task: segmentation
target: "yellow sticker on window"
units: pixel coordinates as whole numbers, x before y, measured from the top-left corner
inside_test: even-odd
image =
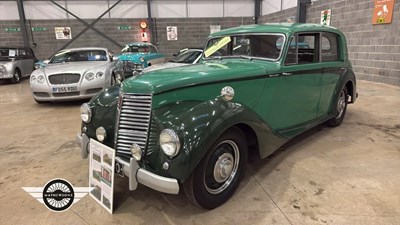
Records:
[[[223,47],[231,41],[231,39],[228,35],[228,37],[225,37],[221,39],[208,48],[204,53],[206,58],[207,57],[208,57]]]

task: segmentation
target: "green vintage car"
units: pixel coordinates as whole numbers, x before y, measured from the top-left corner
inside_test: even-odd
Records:
[[[82,128],[77,140],[82,148],[82,157],[87,157],[89,139],[95,139],[116,150],[116,173],[129,177],[129,189],[134,191],[139,183],[164,193],[177,194],[182,188],[193,203],[203,208],[210,209],[220,206],[232,196],[243,177],[249,149],[256,149],[261,158],[265,158],[294,137],[307,130],[325,122],[331,126],[339,126],[345,117],[347,104],[356,102],[356,79],[349,61],[345,37],[341,31],[332,27],[313,24],[268,24],[243,26],[216,32],[209,36],[204,50],[203,61],[199,64],[182,67],[159,70],[125,80],[120,86],[110,87],[81,106]]]

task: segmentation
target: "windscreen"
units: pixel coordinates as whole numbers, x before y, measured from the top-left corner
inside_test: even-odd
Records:
[[[203,52],[199,51],[187,50],[189,51],[185,51],[178,54],[175,58],[171,60],[171,62],[182,63],[186,63],[191,64],[195,62],[195,61],[202,53]]]
[[[49,63],[57,63],[72,62],[93,61],[107,61],[107,58],[106,51],[102,50],[83,50],[79,51],[61,51],[54,55],[50,61]]]
[[[128,45],[124,47],[121,51],[123,53],[146,53],[150,52],[150,50],[148,46],[130,46]]]
[[[247,35],[242,35],[226,36],[214,38],[209,40],[206,46],[205,51],[205,58],[226,57],[238,56],[251,57],[264,58],[268,60],[276,60],[280,57],[283,43],[284,43],[284,34],[245,34]]]
[[[15,57],[17,55],[17,51],[16,49],[4,48],[0,48],[0,56],[3,57]]]

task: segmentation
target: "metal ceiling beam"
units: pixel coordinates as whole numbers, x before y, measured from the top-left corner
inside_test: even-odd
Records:
[[[23,0],[17,0],[17,4],[19,15],[20,20],[19,21],[20,29],[22,34],[24,46],[26,47],[30,47],[29,44],[28,35],[26,27],[26,19],[24,9]]]
[[[297,9],[296,18],[296,22],[301,23],[306,23],[306,18],[307,12],[306,12],[308,3],[309,4],[311,4],[311,0],[298,0],[297,3]]]
[[[105,34],[94,27],[95,24],[105,15],[112,9],[122,1],[123,0],[120,0],[118,1],[109,8],[95,20],[91,23],[90,24],[80,18],[53,0],[50,0],[53,4],[57,6],[63,10],[77,19],[87,27],[84,29],[73,38],[61,48],[58,50],[61,50],[65,48],[78,38],[89,29],[92,29],[100,35],[116,45],[121,48],[123,46]],[[23,0],[18,0],[21,1]]]
[[[253,8],[255,9],[254,14],[254,23],[257,24],[258,24],[258,20],[261,14],[261,5],[262,1],[260,0],[254,0],[255,7]]]

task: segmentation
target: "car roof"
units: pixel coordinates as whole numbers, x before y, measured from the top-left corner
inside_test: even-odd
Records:
[[[339,30],[333,27],[324,25],[307,23],[268,23],[264,24],[244,25],[238,27],[230,28],[213,33],[208,37],[214,37],[234,34],[249,33],[281,33],[286,34],[298,32],[316,32],[325,31],[337,33],[342,34]]]
[[[108,49],[107,48],[97,47],[85,47],[81,48],[75,48],[63,49],[59,51],[73,51],[88,50],[101,50],[108,51]]]

